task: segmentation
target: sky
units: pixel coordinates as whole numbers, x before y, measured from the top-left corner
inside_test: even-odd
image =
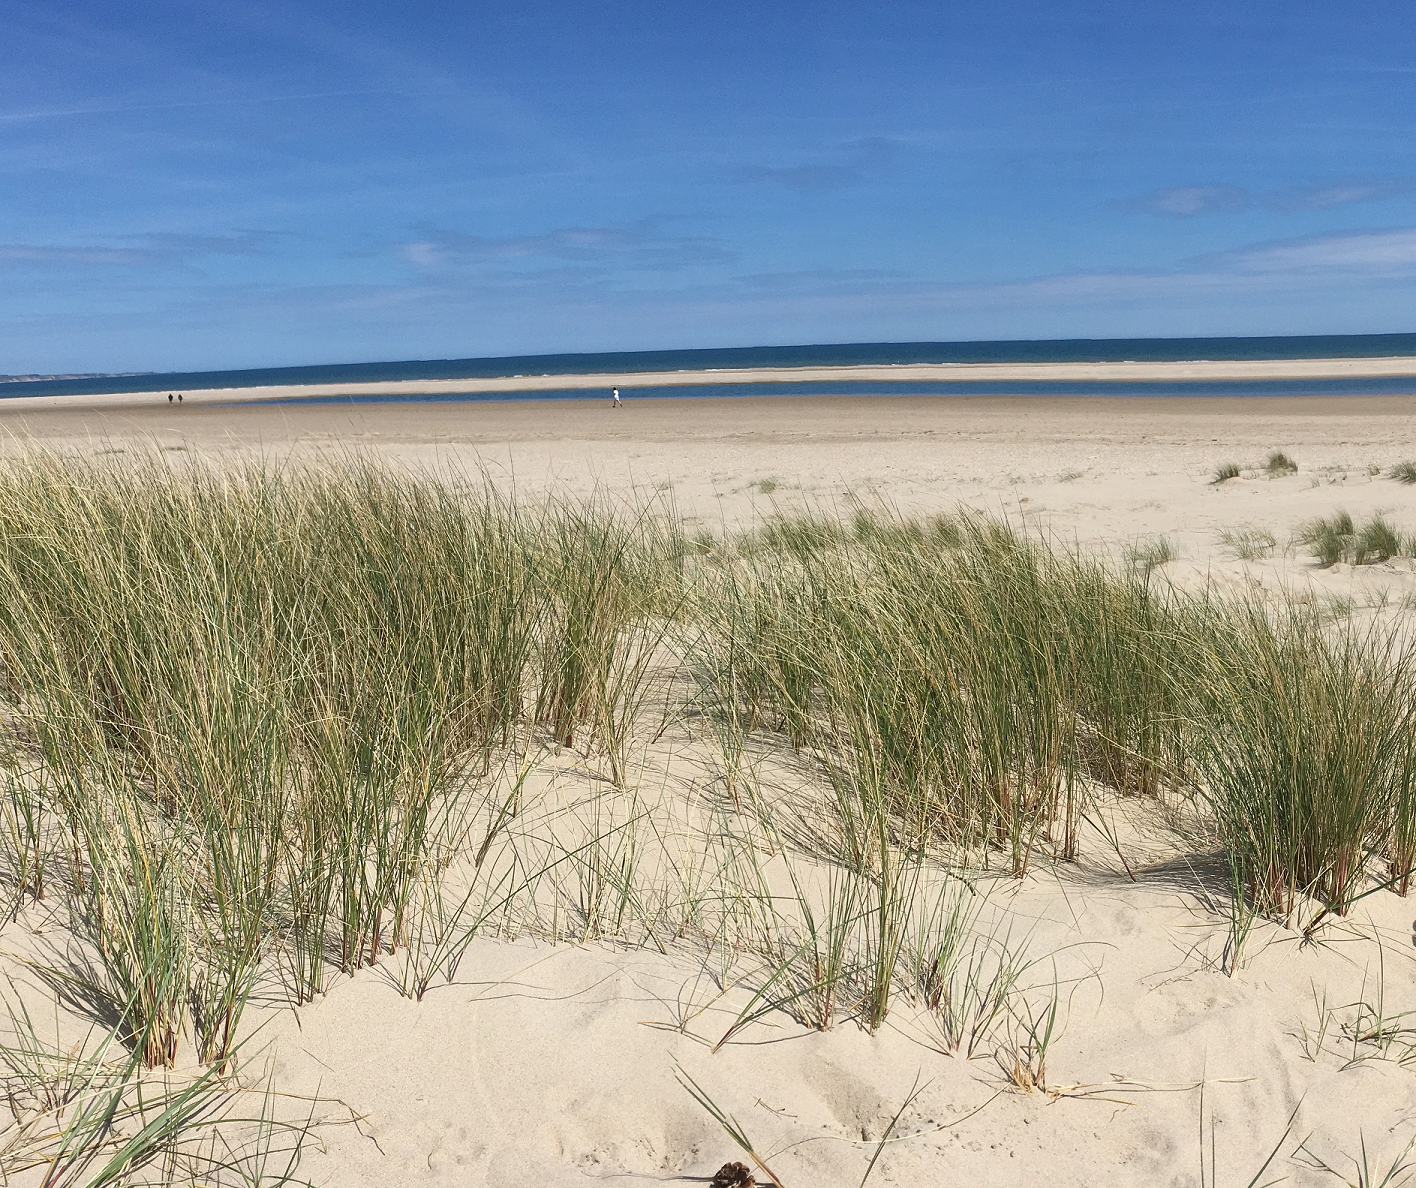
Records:
[[[223,368],[550,352],[879,341],[1416,331],[1416,6],[1408,0],[1127,0],[1008,0],[542,2],[149,3],[144,0],[7,0],[0,46],[0,374]]]

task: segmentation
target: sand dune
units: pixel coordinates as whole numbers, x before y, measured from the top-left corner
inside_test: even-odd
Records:
[[[1201,1143],[1214,1143],[1220,1183],[1247,1183],[1276,1148],[1270,1174],[1301,1186],[1334,1183],[1318,1157],[1348,1173],[1363,1144],[1384,1169],[1416,1133],[1416,1081],[1410,1068],[1416,963],[1410,902],[1384,891],[1310,941],[1276,923],[1258,922],[1242,969],[1226,970],[1225,870],[1202,826],[1182,813],[1155,815],[1119,793],[1106,801],[1107,828],[1085,828],[1076,863],[1038,863],[1024,880],[976,870],[985,927],[1027,949],[1029,993],[1060,1006],[1044,1087],[1028,1093],[1009,1080],[995,1040],[969,1058],[943,1044],[930,1012],[903,999],[875,1035],[846,1020],[818,1033],[775,1011],[710,1049],[754,1003],[746,965],[681,944],[548,943],[532,934],[477,939],[452,980],[417,1003],[400,995],[396,960],[337,979],[315,1003],[291,1010],[271,985],[249,1010],[294,1115],[318,1097],[319,1145],[308,1152],[301,1174],[330,1185],[700,1183],[741,1152],[674,1078],[680,1068],[741,1122],[787,1188],[857,1185],[890,1126],[871,1182],[929,1188],[939,1184],[1200,1185]],[[1388,467],[1416,454],[1416,398],[1178,400],[849,398],[634,401],[617,413],[603,404],[231,405],[232,394],[204,393],[180,407],[84,397],[0,405],[6,452],[40,448],[119,461],[155,448],[174,458],[313,460],[365,450],[396,463],[546,494],[648,494],[670,500],[692,525],[723,532],[780,506],[842,513],[879,503],[914,513],[977,507],[1054,538],[1120,553],[1160,534],[1178,555],[1158,569],[1179,584],[1305,589],[1373,605],[1416,595],[1411,562],[1323,568],[1284,547],[1297,524],[1340,507],[1416,530],[1416,490],[1385,477]],[[709,813],[717,761],[706,732],[688,716],[639,740],[632,780],[645,838],[680,839]],[[525,795],[549,821],[574,813],[606,779],[600,758],[546,746]],[[27,978],[16,958],[65,944],[62,912],[36,904],[1,932],[9,973]],[[807,779],[790,752],[759,755],[755,774],[766,794],[788,805]],[[1364,1042],[1359,1004],[1383,995],[1392,1043]],[[1272,533],[1269,555],[1241,561],[1223,535],[1244,528]],[[1342,361],[1369,374],[1401,374],[1410,361]],[[1271,476],[1261,464],[1277,448],[1296,460],[1298,472]],[[1232,459],[1242,476],[1216,485],[1214,469]]]

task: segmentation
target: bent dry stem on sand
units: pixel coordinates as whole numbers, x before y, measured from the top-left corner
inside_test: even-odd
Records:
[[[995,1054],[1017,1088],[1043,1088],[1058,1001],[1021,982],[1031,960],[1003,926],[985,926],[960,871],[1022,878],[1038,863],[1073,859],[1088,798],[1103,785],[1142,804],[1193,803],[1228,850],[1238,921],[1250,910],[1321,922],[1383,884],[1405,893],[1416,852],[1411,663],[1392,632],[1329,622],[1297,603],[1237,601],[1173,590],[1152,572],[1166,560],[1153,549],[1135,566],[1059,549],[984,517],[772,516],[739,537],[690,540],[666,508],[594,501],[526,506],[485,482],[463,487],[354,460],[329,469],[219,471],[194,461],[86,465],[33,456],[0,474],[0,692],[8,734],[0,855],[10,875],[9,916],[42,898],[63,908],[81,947],[77,963],[48,970],[52,983],[109,1020],[138,1067],[172,1067],[185,1051],[223,1077],[237,1064],[248,997],[275,977],[292,1006],[313,1000],[338,976],[380,966],[410,998],[453,976],[474,936],[531,934],[666,947],[689,940],[723,967],[748,958],[747,1003],[718,1045],[773,1013],[822,1030],[849,1018],[875,1031],[904,995],[931,1014],[942,1051]],[[713,736],[720,797],[683,809],[647,797],[634,775],[648,741],[686,723]],[[806,796],[786,803],[760,786],[754,754],[792,755]]]

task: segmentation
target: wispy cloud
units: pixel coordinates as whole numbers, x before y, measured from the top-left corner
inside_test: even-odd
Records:
[[[1117,205],[1126,210],[1141,211],[1183,218],[1201,215],[1239,213],[1251,208],[1252,202],[1248,192],[1241,188],[1226,185],[1206,184],[1163,188],[1120,201]]]
[[[799,193],[828,192],[862,183],[871,172],[887,165],[898,155],[899,143],[889,138],[873,137],[846,142],[820,160],[781,165],[743,164],[729,170],[732,180],[742,183],[764,182],[776,184]]]
[[[1408,307],[1416,278],[1416,227],[1262,242],[1189,260],[1170,270],[1104,270],[1023,276],[1011,280],[946,282],[923,274],[877,269],[730,270],[618,272],[613,252],[632,248],[633,235],[585,236],[567,229],[522,237],[462,237],[460,244],[479,264],[406,272],[401,279],[344,284],[278,285],[222,282],[197,288],[114,284],[93,287],[107,296],[79,317],[36,306],[6,319],[4,328],[17,340],[41,342],[63,365],[23,366],[24,370],[128,370],[153,365],[125,353],[136,332],[156,318],[202,349],[228,349],[245,334],[292,352],[316,336],[350,358],[435,357],[441,353],[514,353],[546,349],[546,327],[553,326],[564,349],[601,349],[610,341],[712,344],[728,325],[740,341],[760,340],[763,326],[782,327],[781,340],[813,341],[885,338],[1066,336],[1086,333],[1100,322],[1139,334],[1163,332],[1180,317],[1208,332],[1224,332],[1244,311],[1277,307],[1344,311]],[[80,368],[64,353],[75,338],[112,354],[100,365]],[[454,348],[475,322],[481,346]],[[589,252],[594,262],[564,258]]]
[[[1258,192],[1223,184],[1200,184],[1162,188],[1119,200],[1115,204],[1119,209],[1183,218],[1208,215],[1238,214],[1258,208],[1283,213],[1299,213],[1383,200],[1416,192],[1416,178],[1401,176],[1329,179],[1290,189]]]
[[[1266,242],[1195,258],[1187,266],[1171,270],[1097,271],[1059,274],[998,283],[950,287],[949,300],[961,299],[997,305],[1109,305],[1127,301],[1180,300],[1203,295],[1313,291],[1330,293],[1365,284],[1416,278],[1416,226],[1367,232],[1332,234]]]
[[[1416,178],[1398,176],[1381,178],[1351,178],[1332,180],[1288,191],[1276,192],[1266,196],[1264,204],[1272,209],[1284,212],[1301,212],[1326,209],[1352,204],[1383,200],[1416,192]]]
[[[716,237],[675,235],[665,231],[657,220],[648,219],[618,227],[564,227],[534,235],[503,237],[476,236],[445,229],[429,230],[422,238],[399,245],[403,258],[423,270],[463,267],[494,267],[513,268],[520,264],[555,261],[631,270],[668,271],[705,263],[726,262],[734,256]]]
[[[799,193],[827,192],[858,184],[864,177],[858,169],[846,166],[827,164],[813,165],[781,166],[746,165],[733,169],[734,180],[741,182],[772,182]]]
[[[885,284],[893,288],[918,288],[923,282],[906,274],[895,271],[875,269],[809,269],[803,270],[750,274],[735,277],[732,284],[744,293],[783,294],[840,294],[873,290]]]
[[[943,282],[915,274],[881,269],[822,269],[738,274],[678,283],[660,282],[651,270],[625,276],[614,286],[615,304],[626,308],[661,304],[666,308],[808,308],[820,304],[877,315],[890,310],[966,313],[977,308],[1034,310],[1184,303],[1251,294],[1329,294],[1359,290],[1364,286],[1416,278],[1416,226],[1262,242],[1194,258],[1172,269],[1078,271],[992,282]],[[432,253],[423,266],[429,270],[426,282],[408,288],[397,301],[518,305],[528,300],[549,308],[605,300],[604,277],[618,271],[618,252],[637,252],[633,236],[591,234],[583,229],[504,239],[458,237],[445,246],[431,239],[405,246],[406,254]],[[463,250],[463,259],[490,266],[449,270],[441,251]],[[560,261],[560,267],[515,268],[521,260]]]
[[[1375,277],[1416,275],[1416,227],[1331,234],[1276,241],[1206,257],[1202,262],[1219,271],[1246,274],[1354,274]]]
[[[167,266],[191,261],[203,256],[257,256],[266,254],[273,242],[281,238],[279,233],[253,230],[224,235],[207,235],[171,232],[149,232],[117,236],[108,244],[0,244],[0,263],[46,265],[89,265],[143,267]]]
[[[359,97],[404,95],[404,91],[363,89],[248,96],[230,96],[207,99],[137,103],[98,103],[82,106],[0,112],[0,125],[80,117],[114,115],[231,106],[291,103]]]
[[[226,235],[211,235],[165,232],[149,232],[127,237],[134,241],[148,245],[150,250],[170,258],[182,258],[209,255],[242,256],[258,256],[267,254],[275,242],[286,237],[283,233],[258,230],[248,230]]]
[[[141,266],[156,263],[160,258],[159,253],[140,249],[116,247],[88,247],[65,245],[25,244],[0,244],[0,263],[28,263],[44,265],[64,264]]]

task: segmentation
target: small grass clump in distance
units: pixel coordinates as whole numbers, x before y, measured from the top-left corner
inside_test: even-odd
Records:
[[[1172,541],[1163,535],[1156,534],[1136,541],[1126,550],[1126,556],[1129,563],[1147,577],[1156,569],[1177,559],[1179,555]]]
[[[1221,531],[1219,539],[1222,546],[1228,555],[1236,560],[1251,561],[1268,559],[1278,547],[1278,542],[1273,532],[1266,529],[1243,528]]]
[[[1229,462],[1219,466],[1214,473],[1211,485],[1218,485],[1239,477],[1241,473],[1241,468],[1237,463]]]
[[[1388,477],[1406,485],[1416,484],[1416,462],[1410,461],[1403,461],[1392,466],[1388,472]]]
[[[1297,473],[1299,466],[1287,455],[1283,451],[1275,450],[1269,455],[1264,468],[1271,477],[1280,477]]]
[[[1330,566],[1346,559],[1356,564],[1359,541],[1351,515],[1345,511],[1340,511],[1329,517],[1317,518],[1302,525],[1295,535],[1295,543],[1305,548],[1325,566]]]
[[[1340,511],[1329,517],[1321,517],[1304,524],[1295,535],[1295,542],[1305,548],[1325,567],[1341,562],[1355,565],[1372,564],[1405,555],[1411,551],[1411,540],[1406,538],[1380,513],[1375,513],[1359,529],[1348,512]]]
[[[1399,532],[1381,514],[1374,514],[1362,528],[1360,534],[1361,549],[1367,558],[1374,561],[1384,561],[1400,555],[1403,550]]]

